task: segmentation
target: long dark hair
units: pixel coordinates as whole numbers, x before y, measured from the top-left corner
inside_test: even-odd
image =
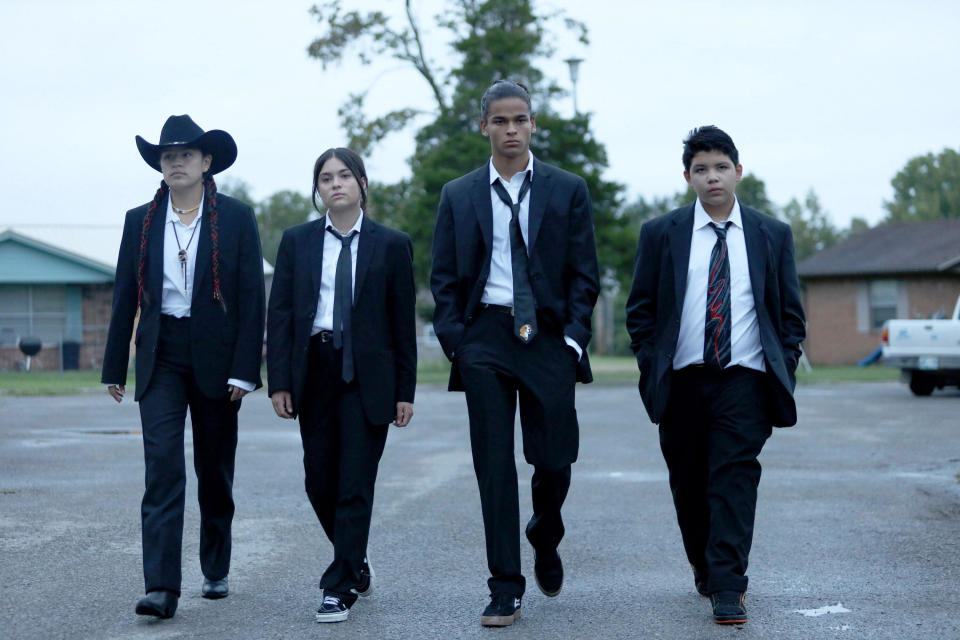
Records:
[[[316,161],[313,169],[312,198],[313,205],[319,213],[324,214],[317,202],[317,182],[322,169],[325,163],[332,158],[336,158],[343,162],[355,178],[360,188],[360,207],[366,214],[367,193],[364,183],[368,178],[362,158],[358,154],[347,148],[330,148],[321,154]]]
[[[218,301],[226,313],[226,308],[220,288],[220,274],[218,216],[216,205],[217,187],[212,175],[206,174],[203,181],[205,204],[211,237],[212,266],[214,285],[214,299]],[[142,307],[142,298],[144,287],[144,275],[148,234],[155,213],[158,207],[169,195],[169,186],[163,180],[160,185],[144,216],[142,223],[137,272],[137,307]]]

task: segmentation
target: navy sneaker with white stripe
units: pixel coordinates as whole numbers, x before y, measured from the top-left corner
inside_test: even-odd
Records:
[[[318,623],[330,623],[344,621],[348,618],[349,613],[349,609],[338,596],[332,595],[328,595],[325,591],[320,608],[317,609],[315,618]]]

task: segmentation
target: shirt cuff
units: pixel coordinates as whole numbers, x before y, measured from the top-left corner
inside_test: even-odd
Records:
[[[249,393],[254,390],[256,385],[253,383],[236,379],[230,378],[227,382],[228,386],[233,385],[231,386],[237,387]]]
[[[582,358],[582,349],[576,341],[570,337],[565,335],[564,339],[567,345],[573,349],[574,349],[578,356],[578,360]]]

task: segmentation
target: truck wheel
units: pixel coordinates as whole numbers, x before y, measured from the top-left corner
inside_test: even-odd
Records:
[[[935,380],[930,376],[917,372],[912,372],[909,384],[910,389],[916,396],[930,396],[935,387]]]

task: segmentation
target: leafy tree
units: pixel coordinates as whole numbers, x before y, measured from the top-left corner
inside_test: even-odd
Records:
[[[869,223],[865,218],[855,217],[851,219],[849,227],[844,233],[845,236],[853,235],[869,229],[870,227]]]
[[[844,236],[835,228],[828,215],[823,209],[815,192],[811,189],[806,196],[802,205],[795,197],[783,208],[782,213],[783,218],[791,227],[794,238],[795,261],[799,262],[811,255],[831,246]]]
[[[910,159],[891,181],[894,191],[893,202],[885,202],[889,221],[918,221],[960,217],[960,153],[950,148],[945,148],[938,154],[930,153]]]
[[[229,177],[218,182],[218,192],[223,193],[239,200],[255,208],[256,202],[250,193],[251,187],[247,182],[241,179]]]
[[[549,24],[559,16],[535,17],[530,0],[452,0],[446,13],[438,18],[438,24],[449,32],[457,55],[455,66],[441,67],[426,55],[420,31],[411,11],[411,0],[405,0],[406,22],[398,28],[381,12],[342,12],[340,0],[331,0],[310,10],[323,26],[323,34],[308,47],[309,54],[319,60],[324,67],[340,60],[351,47],[359,49],[361,62],[369,63],[376,57],[389,57],[414,67],[428,85],[436,103],[432,120],[417,132],[415,153],[411,160],[412,178],[387,196],[393,208],[389,220],[412,236],[415,244],[415,272],[422,287],[428,280],[433,224],[442,184],[480,166],[489,156],[489,143],[478,133],[479,97],[495,79],[507,78],[528,85],[535,102],[537,130],[531,144],[536,157],[585,177],[593,200],[600,264],[607,284],[629,282],[634,238],[628,227],[628,219],[620,213],[622,186],[601,179],[607,160],[604,147],[590,132],[590,115],[581,114],[566,120],[551,109],[550,100],[564,92],[545,78],[533,60],[553,54],[546,37]],[[385,135],[412,121],[420,112],[403,107],[369,120],[364,114],[364,94],[354,94],[340,110],[341,121],[355,150],[368,150]],[[586,29],[581,23],[567,19],[564,24],[578,33],[581,41],[587,44]]]
[[[672,210],[677,206],[675,200],[679,199],[681,194],[677,194],[674,196],[655,196],[648,202],[644,197],[640,196],[633,202],[626,205],[623,209],[622,215],[627,219],[634,236],[638,235],[641,225],[649,220]]]
[[[275,263],[279,246],[283,231],[289,227],[307,221],[314,210],[310,198],[298,192],[287,190],[283,190],[273,194],[254,206],[256,214],[262,247],[263,257],[271,264]]]

